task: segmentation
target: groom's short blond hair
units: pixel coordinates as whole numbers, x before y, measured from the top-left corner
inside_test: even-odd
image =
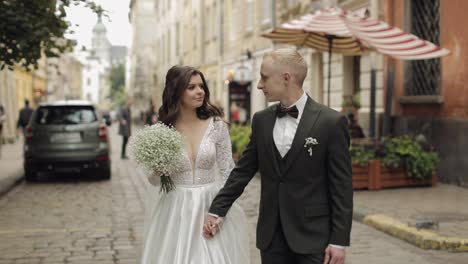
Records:
[[[298,85],[302,86],[305,79],[307,75],[308,66],[305,60],[302,56],[296,49],[292,48],[281,48],[265,53],[263,57],[264,59],[271,58],[273,62],[273,65],[279,66],[283,70],[290,72],[293,77],[296,81]]]

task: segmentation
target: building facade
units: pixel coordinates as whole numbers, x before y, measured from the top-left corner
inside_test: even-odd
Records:
[[[106,61],[102,61],[97,57],[92,54],[94,53],[89,54],[81,54],[81,59],[80,59],[83,64],[81,97],[82,99],[90,101],[95,104],[99,104],[100,94],[102,93],[101,90],[109,90],[101,85],[102,75],[107,76],[107,69],[109,66]]]
[[[271,40],[261,37],[261,33],[265,32],[282,23],[320,8],[329,1],[289,0],[210,0],[146,1],[132,2],[131,16],[134,29],[134,41],[131,59],[133,64],[131,76],[146,80],[151,80],[151,74],[141,61],[136,50],[142,50],[138,36],[145,33],[148,42],[153,35],[154,86],[150,81],[139,83],[135,81],[130,84],[132,91],[137,94],[141,91],[152,89],[151,96],[155,102],[156,106],[160,106],[165,75],[168,69],[175,64],[190,65],[200,69],[205,75],[212,95],[212,101],[221,106],[226,114],[226,119],[244,124],[249,121],[253,113],[264,108],[268,105],[262,93],[256,88],[259,78],[260,67],[264,53],[284,45],[275,44]],[[341,111],[343,102],[358,97],[362,108],[358,111],[363,128],[368,128],[370,97],[370,69],[371,63],[377,71],[376,113],[383,113],[383,56],[366,54],[356,57],[346,57],[334,53],[331,61],[332,75],[330,92],[326,91],[327,83],[328,56],[305,47],[297,47],[309,63],[309,71],[304,87],[307,93],[317,101],[326,104],[330,101],[330,107]],[[351,10],[367,7],[375,18],[382,19],[382,0],[348,0],[337,2],[343,8]],[[151,34],[140,21],[146,20],[142,13],[154,15],[156,21]]]
[[[129,18],[132,28],[132,41],[127,60],[126,83],[126,91],[127,95],[132,96],[134,103],[134,115],[147,110],[151,98],[157,98],[160,93],[156,84],[160,77],[158,74],[158,66],[157,62],[160,62],[159,54],[155,47],[156,43],[155,36],[158,30],[156,23],[160,18],[156,8],[159,1],[151,0],[132,0],[130,4]]]
[[[15,135],[16,128],[16,124],[18,112],[18,104],[16,96],[15,72],[6,69],[0,71],[0,103],[4,108],[6,118],[3,124],[3,131],[2,138],[7,142],[11,142],[15,140],[16,134]]]
[[[82,85],[81,92],[81,98],[92,102],[100,108],[109,110],[111,106],[109,74],[111,67],[120,64],[126,64],[127,48],[124,46],[113,46],[109,41],[107,37],[107,30],[99,15],[97,22],[93,28],[92,45],[90,49],[86,51],[82,51],[77,54],[78,57],[83,66],[82,77],[81,81]]]
[[[83,65],[73,54],[68,53],[56,58],[49,59],[48,70],[47,100],[49,101],[64,100],[81,99],[82,95]]]
[[[0,104],[2,104],[6,113],[6,121],[4,122],[3,137],[7,142],[13,142],[16,137],[16,124],[18,117],[19,110],[25,106],[25,100],[29,100],[31,108],[35,108],[39,103],[47,100],[47,88],[48,82],[46,66],[47,68],[48,59],[43,55],[38,62],[38,68],[33,70],[28,71],[23,68],[15,65],[12,70],[5,69],[0,72]]]
[[[387,59],[385,63],[386,72],[394,70],[394,96],[391,102],[393,119],[392,133],[397,135],[404,134],[416,135],[421,134],[427,138],[428,142],[434,145],[441,158],[438,174],[442,181],[468,186],[468,177],[466,173],[468,166],[468,150],[464,148],[467,138],[465,134],[468,127],[468,93],[466,82],[468,74],[467,62],[468,33],[460,19],[464,16],[463,12],[468,6],[468,2],[461,0],[437,0],[417,1],[385,0],[385,18],[392,24],[432,41],[449,50],[451,54],[443,58],[432,60],[409,62]],[[392,77],[387,74],[386,78]]]

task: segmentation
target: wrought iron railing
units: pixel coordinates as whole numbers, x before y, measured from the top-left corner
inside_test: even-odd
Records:
[[[409,79],[405,89],[405,94],[408,96],[427,96],[440,95],[440,59],[433,59],[429,60],[411,61],[408,68]],[[440,6],[440,0],[411,0],[411,32],[417,36],[439,45],[440,28],[439,24],[440,14],[439,10]]]

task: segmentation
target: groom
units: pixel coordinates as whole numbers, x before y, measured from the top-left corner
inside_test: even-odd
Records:
[[[337,112],[314,101],[304,91],[302,87],[307,73],[307,64],[301,55],[294,49],[278,49],[264,55],[261,67],[261,77],[257,88],[262,91],[269,102],[281,102],[255,114],[252,121],[252,131],[249,144],[226,183],[212,203],[204,230],[204,236],[214,235],[219,229],[217,225],[221,223],[234,201],[241,195],[249,181],[259,170],[261,177],[261,196],[257,232],[257,246],[261,252],[262,264],[307,263],[344,264],[345,246],[349,245],[352,220],[353,197],[351,163],[349,151],[349,138],[346,118]]]

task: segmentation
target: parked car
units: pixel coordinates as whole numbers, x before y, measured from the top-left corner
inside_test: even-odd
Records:
[[[111,179],[111,170],[110,147],[107,127],[103,121],[98,119],[95,108],[90,102],[86,101],[72,100],[41,104],[34,112],[29,124],[26,128],[25,136],[24,157],[24,165],[25,179],[31,181],[36,180],[39,172],[65,172],[92,173],[100,178],[107,179]]]

